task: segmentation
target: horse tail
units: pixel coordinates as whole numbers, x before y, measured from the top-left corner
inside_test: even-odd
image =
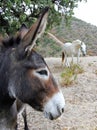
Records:
[[[62,64],[63,66],[65,56],[64,52],[62,52]]]

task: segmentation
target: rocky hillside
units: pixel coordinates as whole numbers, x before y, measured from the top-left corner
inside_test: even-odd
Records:
[[[49,31],[53,34],[59,39],[63,42],[66,43],[64,42],[72,41],[78,39],[79,39],[84,42],[86,43],[87,47],[87,54],[89,55],[93,55],[91,56],[97,55],[97,27],[88,23],[85,22],[76,18],[72,18],[71,24],[68,26],[66,26],[62,21],[59,26],[53,27],[51,31]],[[60,56],[62,51],[62,50],[58,44],[54,41],[47,35],[45,35],[45,36],[41,38],[41,44],[39,43],[36,48],[37,48],[40,53],[44,56]]]

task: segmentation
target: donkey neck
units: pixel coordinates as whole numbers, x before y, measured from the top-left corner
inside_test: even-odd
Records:
[[[10,73],[10,63],[11,65],[10,55],[11,51],[9,50],[10,51],[0,52],[0,110],[4,108],[5,106],[8,107],[12,105],[15,99],[12,99],[9,94],[8,88],[8,84],[10,75],[9,71]]]
[[[8,108],[9,109],[6,108],[1,111],[0,112],[0,130],[15,130],[16,126],[17,115],[16,102],[14,102],[13,105]]]

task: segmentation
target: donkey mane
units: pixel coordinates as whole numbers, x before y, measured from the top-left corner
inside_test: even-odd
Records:
[[[12,36],[6,39],[2,40],[1,45],[3,45],[3,48],[7,48],[5,49],[10,48],[15,48],[20,44],[21,38],[22,37],[18,36],[16,37]]]
[[[4,39],[3,38],[0,42],[0,107],[2,103],[5,107],[4,103],[10,105],[11,102],[12,104],[15,99],[11,99],[9,96],[8,89],[6,89],[8,86],[9,76],[10,72],[9,74],[11,64],[11,60],[10,56],[11,56],[12,49],[17,47],[20,43],[21,39],[20,36],[14,37],[15,36],[11,36],[11,37]],[[5,75],[6,73],[6,77]]]

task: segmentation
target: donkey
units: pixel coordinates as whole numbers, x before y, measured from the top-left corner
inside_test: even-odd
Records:
[[[16,129],[17,121],[17,117],[18,111],[17,104],[19,100],[22,103],[26,103],[35,109],[35,110],[43,112],[44,116],[49,119],[53,120],[61,116],[64,111],[65,102],[64,97],[50,70],[43,57],[35,51],[33,49],[37,39],[42,35],[45,29],[47,21],[48,13],[49,8],[47,6],[42,12],[36,23],[31,26],[31,28],[22,35],[22,31],[20,31],[20,33],[17,37],[15,36],[11,37],[7,39],[3,39],[0,43],[0,130],[14,130]]]

